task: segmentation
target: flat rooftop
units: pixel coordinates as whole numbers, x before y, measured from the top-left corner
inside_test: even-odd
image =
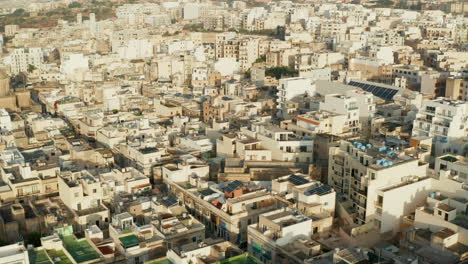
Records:
[[[30,264],[52,264],[45,250],[29,250],[28,252]]]
[[[100,255],[89,243],[85,238],[81,239],[76,239],[76,237],[72,235],[66,236],[62,238],[65,247],[70,254],[77,263],[87,262],[91,260],[99,259]]]
[[[120,237],[119,239],[124,246],[125,247],[130,247],[134,246],[139,245],[140,241],[137,236],[133,235],[128,235],[130,236]]]
[[[47,250],[47,253],[50,258],[54,261],[54,264],[73,264],[73,263],[65,254],[63,250]]]
[[[263,263],[254,257],[248,254],[244,254],[242,255],[241,255],[234,257],[221,261],[214,263],[217,264],[259,264]]]

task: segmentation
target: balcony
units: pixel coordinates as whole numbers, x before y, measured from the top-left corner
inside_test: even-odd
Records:
[[[434,124],[439,126],[448,127],[446,128],[450,127],[450,124],[446,123],[438,122],[434,122]]]
[[[382,206],[382,202],[381,201],[378,201],[374,202],[375,207],[379,208],[381,211]]]
[[[450,121],[453,117],[453,116],[446,113],[438,113],[438,117],[444,117],[442,118],[450,119]]]
[[[343,166],[344,166],[344,161],[339,159],[335,159],[334,161],[336,165]]]
[[[426,118],[422,117],[418,117],[417,119],[416,117],[416,120],[428,123],[431,123],[432,121]]]
[[[376,214],[380,216],[382,215],[382,209],[378,207],[377,209],[376,207]]]

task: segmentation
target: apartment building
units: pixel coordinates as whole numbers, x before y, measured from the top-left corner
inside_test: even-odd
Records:
[[[113,240],[115,251],[124,256],[127,263],[138,264],[144,263],[154,257],[155,251],[161,251],[161,245],[163,241],[161,239],[156,233],[152,225],[151,224],[137,225],[133,220],[133,216],[127,212],[123,213],[112,215],[112,221],[109,226],[109,237]]]
[[[1,108],[0,111],[0,131],[10,131],[12,128],[11,120],[10,115],[4,108]]]
[[[188,243],[202,243],[205,239],[205,226],[192,216],[186,212],[178,214],[170,213],[162,213],[157,215],[155,220],[152,221],[152,223],[155,228],[156,234],[160,237],[164,239],[167,249],[171,249],[179,247],[184,245]]]
[[[339,41],[344,40],[346,35],[347,25],[344,23],[337,21],[325,21],[319,25],[318,34],[321,38],[334,38]]]
[[[19,25],[5,25],[5,36],[9,37],[13,36],[18,32],[20,28]]]
[[[188,177],[195,175],[201,178],[207,178],[209,174],[210,167],[207,163],[197,159],[192,156],[190,157],[180,157],[181,162],[174,163],[170,163],[166,164],[161,167],[161,178],[164,180],[168,180],[176,182],[181,182],[188,181]]]
[[[54,151],[46,151],[39,149],[32,150],[22,153],[16,149],[9,149],[0,152],[0,160],[4,164],[0,169],[0,174],[3,184],[0,190],[0,200],[3,202],[12,201],[18,199],[22,200],[31,197],[41,197],[58,193],[57,180],[57,176],[60,172],[57,156]],[[42,159],[37,157],[43,155]]]
[[[308,68],[317,69],[322,69],[328,66],[341,63],[344,61],[344,55],[338,52],[317,52],[313,53],[302,53],[295,56],[295,68],[300,71],[304,71]]]
[[[43,57],[43,52],[41,48],[21,48],[19,49],[15,49],[11,55],[10,54],[10,59],[11,71],[13,74],[17,74],[21,72],[26,72],[30,71],[30,67],[33,67],[37,69],[41,69],[44,60]]]
[[[298,115],[289,120],[282,121],[281,127],[295,132],[300,135],[305,136],[311,136],[322,133],[334,135],[340,135],[348,133],[351,131],[348,126],[345,126],[346,116],[327,111],[313,111],[300,115]]]
[[[316,90],[315,84],[313,78],[305,78],[297,77],[295,78],[288,78],[280,79],[279,82],[277,95],[278,97],[278,117],[285,119],[289,119],[288,109],[287,106],[287,102],[297,96],[303,96],[307,94],[311,96],[315,94]]]
[[[446,154],[441,156],[436,157],[435,160],[434,170],[437,174],[441,171],[448,170],[452,172],[450,173],[456,177],[460,182],[468,183],[468,160],[466,157],[459,155]]]
[[[194,87],[200,87],[207,86],[208,84],[208,69],[205,67],[194,67],[192,70],[192,74],[191,85]]]
[[[436,242],[437,246],[444,248],[449,248],[458,243],[466,247],[468,244],[468,229],[466,212],[468,203],[462,196],[448,196],[436,191],[430,193],[426,198],[426,205],[416,209],[414,219],[414,226],[417,228],[427,228],[433,232],[439,232],[443,230],[448,230],[450,235],[444,237]],[[462,190],[466,196],[466,190]]]
[[[75,224],[76,230],[82,230],[91,225],[96,225],[101,227],[105,227],[108,225],[110,216],[109,214],[109,210],[104,204],[104,200],[110,199],[111,193],[105,191],[106,187],[104,182],[97,177],[92,175],[89,171],[83,170],[84,171],[72,172],[65,172],[58,178],[59,192],[60,198],[66,206],[72,210],[75,216]]]
[[[445,94],[444,96],[452,100],[462,100],[464,95],[464,82],[462,78],[461,78],[450,77],[446,79]]]
[[[416,137],[421,136],[427,136],[434,137],[435,141],[447,142],[459,138],[468,136],[466,126],[468,123],[468,103],[462,101],[450,100],[442,98],[439,98],[434,100],[424,100],[420,109],[416,116],[416,120],[414,120],[412,136]]]
[[[238,56],[239,49],[238,42],[236,39],[237,35],[235,32],[223,32],[225,33],[220,33],[216,35],[215,51],[215,57],[219,59],[220,58],[237,58]]]
[[[22,243],[15,243],[17,244],[13,244],[0,247],[0,262],[3,263],[8,264],[12,263],[17,264],[30,264],[29,259],[28,252],[25,247]]]
[[[117,153],[116,161],[123,167],[127,167],[129,166],[134,167],[143,173],[144,175],[149,176],[153,175],[153,167],[158,164],[163,160],[169,157],[166,147],[157,146],[155,141],[151,140],[146,141],[144,140],[135,140],[134,144],[127,145],[126,142],[115,145],[115,150]]]
[[[427,70],[422,67],[413,65],[397,65],[393,66],[393,79],[398,78],[402,78],[406,79],[407,87],[405,88],[407,88],[414,91],[420,91],[421,87],[421,83],[422,77],[426,72],[426,71]]]
[[[247,155],[259,156],[255,153],[262,154],[266,150],[271,151],[271,159],[277,161],[289,161],[298,163],[302,162],[307,163],[312,160],[313,142],[311,138],[298,136],[294,132],[272,125],[265,123],[255,123],[257,124],[252,124],[251,129],[241,129],[241,131],[246,137],[250,137],[250,140],[246,138],[248,144],[237,145],[235,147],[245,145],[244,150],[240,149],[236,149],[237,153],[244,151],[249,152]],[[255,143],[259,141],[259,145]]]
[[[282,204],[261,187],[254,183],[244,184],[238,181],[225,182],[220,184],[211,184],[193,177],[189,182],[168,182],[171,193],[188,208],[188,211],[204,224],[207,230],[216,236],[224,239],[238,245],[245,245],[247,241],[247,227],[251,224],[257,222],[260,214],[279,208]]]
[[[215,263],[223,261],[249,261],[252,263],[256,263],[254,257],[242,255],[242,250],[232,243],[228,241],[224,241],[221,239],[214,239],[208,238],[202,243],[193,242],[167,251],[167,258],[161,260],[168,260],[172,263],[178,263],[187,264],[192,262],[209,263]]]
[[[409,176],[425,177],[428,164],[422,163],[418,159],[396,151],[389,148],[381,143],[379,144],[362,141],[346,141],[342,140],[338,146],[329,148],[329,157],[328,184],[336,190],[337,194],[344,197],[352,202],[353,211],[352,216],[354,223],[359,224],[363,224],[374,220],[376,214],[377,190],[390,185],[401,183],[403,178]],[[377,225],[380,230],[380,225],[377,221]]]
[[[288,208],[284,208],[261,214],[257,223],[248,226],[248,252],[266,264],[274,263],[280,263],[287,260],[289,256],[286,246],[300,239],[309,239],[312,233],[312,218],[310,218],[295,212]],[[292,262],[296,264],[301,262]]]
[[[348,128],[350,133],[356,133],[360,128],[360,108],[355,97],[348,96],[337,94],[327,94],[325,97],[323,102],[321,102],[319,107],[321,111],[322,110],[334,113],[345,116],[345,120],[344,124],[345,128]]]
[[[404,216],[409,215],[420,206],[423,205],[427,196],[431,192],[432,186],[432,179],[426,176],[421,177],[415,176],[409,176],[402,178],[401,182],[384,187],[377,190],[377,200],[375,203],[376,210],[375,217],[378,229],[381,233],[385,233],[390,232],[394,234],[401,231],[404,221]]]
[[[280,177],[272,181],[272,192],[290,202],[289,207],[313,219],[312,226],[312,235],[317,236],[325,234],[331,230],[335,213],[336,193],[331,187],[315,180],[311,180],[308,176],[300,173],[295,173],[287,176]]]

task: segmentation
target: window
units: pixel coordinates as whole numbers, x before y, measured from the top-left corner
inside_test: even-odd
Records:
[[[75,198],[78,198],[79,197],[79,193],[77,192],[74,194]]]

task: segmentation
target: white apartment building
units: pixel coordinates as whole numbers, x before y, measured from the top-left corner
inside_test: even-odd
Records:
[[[148,58],[153,56],[153,44],[149,40],[145,39],[131,39],[126,41],[122,40],[116,40],[112,41],[112,51],[118,54],[121,59],[131,60],[134,59],[139,59]]]
[[[248,39],[243,39],[239,40],[239,51],[238,60],[240,64],[241,69],[245,71],[249,69],[258,57],[258,53],[259,39],[257,38],[246,38]]]
[[[30,64],[39,70],[42,66],[43,62],[43,53],[41,48],[20,48],[14,50],[10,57],[11,72],[14,74],[17,74],[21,72],[27,72]]]
[[[458,180],[468,185],[468,158],[460,155],[454,155],[449,154],[441,156],[435,158],[435,162],[434,169],[437,174],[444,170],[450,170],[452,174],[456,176]]]
[[[351,132],[358,132],[360,128],[360,124],[359,119],[360,116],[359,111],[359,107],[357,103],[358,100],[354,97],[337,94],[329,94],[325,96],[324,101],[320,103],[319,109],[322,110],[346,116],[346,121],[344,122],[344,126],[349,128]]]
[[[20,29],[19,25],[5,25],[5,36],[10,37],[10,36],[14,36],[19,30]]]
[[[149,24],[155,27],[160,27],[167,26],[171,25],[171,17],[167,14],[159,14],[155,15],[151,15],[144,18],[144,22],[147,24]]]
[[[395,184],[401,183],[405,177],[412,176],[425,177],[428,164],[422,163],[416,158],[405,155],[389,148],[381,143],[373,143],[361,141],[346,141],[342,140],[339,146],[329,148],[329,157],[328,184],[334,188],[339,195],[343,196],[352,201],[353,212],[352,216],[355,224],[363,224],[372,221],[377,221],[377,228],[381,227],[376,216],[377,209],[376,205],[378,200],[377,191],[382,188]]]
[[[401,179],[401,182],[394,183],[377,190],[377,201],[373,202],[376,208],[374,217],[378,230],[382,233],[392,232],[394,234],[400,232],[404,217],[414,212],[416,208],[424,204],[426,197],[430,193],[432,185],[432,179],[429,177],[408,176]]]
[[[447,248],[457,243],[468,246],[468,219],[467,214],[468,202],[466,198],[468,195],[468,191],[466,188],[466,184],[451,176],[450,170],[446,170],[439,173],[439,179],[433,181],[432,191],[425,196],[426,199],[424,204],[416,209],[413,220],[414,228],[428,229],[432,232],[438,232],[442,230],[448,230],[451,235],[446,237],[442,241],[438,241],[440,247]]]
[[[245,135],[256,140],[260,141],[260,146],[255,149],[245,149],[253,152],[249,155],[257,156],[255,152],[261,152],[265,150],[271,151],[271,160],[281,161],[300,162],[308,163],[312,161],[313,143],[311,138],[303,137],[298,137],[293,131],[289,131],[279,127],[264,123],[252,124],[251,130],[241,129],[241,132]],[[237,148],[237,152],[242,151]]]
[[[7,246],[0,247],[0,263],[5,264],[28,264],[30,263],[29,259],[28,252],[24,246],[24,245],[20,243],[16,243],[16,244],[7,245]]]
[[[112,193],[106,192],[105,183],[98,178],[92,175],[86,170],[76,172],[63,174],[58,179],[59,192],[60,198],[66,206],[74,212],[76,221],[78,225],[77,227],[83,229],[87,226],[94,225],[100,226],[102,227],[109,223],[109,209],[104,205],[103,200],[110,199]]]
[[[320,24],[318,34],[321,38],[335,38],[335,39],[340,41],[345,39],[346,32],[347,28],[347,24],[340,21],[324,21],[324,22]]]
[[[208,85],[208,76],[209,72],[208,68],[204,67],[194,67],[193,69],[192,67],[192,72],[191,77],[192,77],[191,81],[191,85],[194,87],[204,87]]]
[[[355,89],[357,90],[350,90],[345,93],[346,96],[348,96],[352,97],[356,99],[356,103],[359,108],[359,118],[361,122],[362,125],[365,125],[365,123],[373,118],[375,114],[376,110],[376,106],[374,101],[374,97],[372,93],[359,89]]]
[[[209,174],[209,165],[194,158],[193,159],[189,159],[181,163],[176,164],[172,163],[161,166],[162,180],[169,180],[175,182],[181,182],[188,181],[190,177],[195,175],[200,178],[204,179],[208,178]]]
[[[311,78],[296,77],[292,78],[279,79],[279,82],[277,95],[278,97],[278,102],[279,106],[278,116],[285,119],[289,119],[287,105],[287,101],[288,101],[297,96],[304,95],[306,94],[310,96],[314,95],[316,91],[315,81]]]
[[[416,116],[416,121],[414,119],[412,137],[426,136],[433,137],[436,141],[447,142],[458,138],[467,137],[468,135],[468,103],[463,101],[448,100],[443,98],[439,98],[434,100],[424,100],[422,106]]]
[[[66,53],[61,56],[61,60],[60,71],[65,74],[71,74],[75,73],[76,70],[88,70],[89,68],[89,58],[79,53]]]
[[[248,226],[248,252],[266,264],[281,263],[279,255],[287,250],[281,248],[297,239],[308,239],[312,233],[312,219],[294,212],[288,208],[283,208],[259,215],[258,223]]]
[[[0,131],[3,130],[10,131],[12,128],[12,124],[11,119],[9,114],[5,109],[1,108],[0,109]]]
[[[180,145],[188,148],[194,150],[201,152],[208,152],[213,150],[214,149],[214,145],[208,137],[204,136],[186,136],[188,137],[180,138]]]
[[[333,64],[344,63],[344,55],[338,52],[319,52],[317,53],[303,54],[299,54],[295,56],[295,66],[297,70],[304,71],[307,69],[322,69]]]
[[[345,122],[348,122],[346,116],[327,111],[322,110],[320,111],[313,111],[300,115],[298,115],[289,120],[282,121],[281,125],[288,130],[293,131],[300,135],[305,136],[311,136],[322,133],[336,135],[341,135],[350,132],[348,125],[345,126]]]
[[[183,18],[186,20],[198,19],[202,13],[202,9],[207,6],[197,3],[188,3],[184,5],[183,10]]]
[[[328,185],[323,184],[319,181],[309,179],[307,175],[296,173],[291,175],[285,176],[272,180],[272,193],[276,194],[286,199],[286,200],[294,202],[297,210],[303,214],[314,218],[313,227],[314,228],[313,233],[321,232],[329,230],[331,228],[335,212],[336,196],[336,192]]]
[[[405,38],[402,36],[397,32],[393,30],[389,30],[385,31],[381,31],[367,32],[366,33],[367,44],[370,45],[374,44],[375,45],[381,45],[398,46],[402,46],[404,43]]]
[[[281,207],[281,203],[277,200],[270,193],[251,185],[249,189],[242,183],[238,181],[226,182],[219,184],[208,182],[192,177],[189,182],[177,182],[167,181],[171,191],[178,199],[182,203],[187,207],[188,211],[203,223],[207,230],[216,236],[239,245],[246,244],[248,235],[247,232],[248,226],[258,221],[259,215],[276,209]]]

